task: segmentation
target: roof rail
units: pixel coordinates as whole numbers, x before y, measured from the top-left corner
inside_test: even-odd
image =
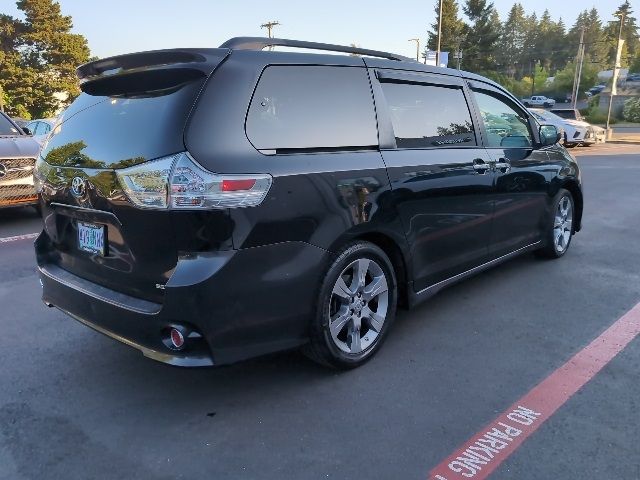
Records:
[[[235,37],[222,44],[219,48],[224,48],[242,50],[261,50],[267,47],[276,46],[283,46],[297,48],[330,51],[361,55],[382,58],[399,61],[410,61],[415,62],[415,59],[396,54],[380,51],[366,49],[355,47],[338,45],[296,40],[274,38],[258,37]]]

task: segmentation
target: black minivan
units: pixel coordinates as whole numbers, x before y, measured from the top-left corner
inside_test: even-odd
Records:
[[[362,364],[378,350],[392,325],[397,306],[410,307],[460,279],[530,250],[555,259],[564,255],[581,223],[583,203],[579,166],[560,144],[555,126],[538,125],[519,101],[494,82],[468,72],[427,66],[398,55],[350,47],[280,39],[235,38],[216,49],[176,49],[123,55],[92,62],[77,68],[83,94],[67,109],[39,157],[35,176],[44,219],[44,230],[35,243],[45,302],[94,329],[138,349],[148,357],[177,366],[220,365],[279,350],[302,347],[311,358],[331,367],[348,368]],[[331,50],[333,54],[290,51],[296,49]],[[293,47],[286,51],[263,50],[272,46]]]

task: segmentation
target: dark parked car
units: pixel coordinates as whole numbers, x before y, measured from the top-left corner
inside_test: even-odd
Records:
[[[531,250],[553,259],[564,255],[581,223],[583,204],[579,166],[560,144],[555,126],[539,126],[517,99],[488,79],[456,70],[426,66],[397,55],[355,48],[286,40],[237,37],[214,49],[163,50],[102,59],[77,68],[83,93],[68,109],[38,160],[37,175],[45,226],[35,245],[45,301],[92,328],[136,348],[153,359],[179,366],[220,365],[275,351],[300,347],[317,362],[341,368],[357,367],[376,352],[392,326],[397,306],[411,307],[458,280]],[[272,45],[340,51],[358,56],[262,51]]]
[[[37,155],[40,145],[8,117],[0,111],[0,208],[23,206],[37,206],[37,198],[33,181],[33,173]]]

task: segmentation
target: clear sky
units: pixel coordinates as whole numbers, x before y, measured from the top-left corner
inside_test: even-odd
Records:
[[[312,2],[285,0],[246,0],[240,1],[186,0],[59,0],[63,13],[73,17],[74,31],[86,37],[93,54],[102,57],[123,53],[153,49],[179,47],[216,47],[229,38],[236,36],[266,36],[266,30],[260,30],[260,24],[277,19],[282,25],[275,28],[274,35],[280,37],[343,44],[354,43],[365,48],[385,50],[410,56],[415,56],[415,44],[408,42],[409,38],[420,37],[422,42],[426,41],[427,31],[435,16],[434,10],[435,0],[369,0],[365,2],[328,0]],[[562,17],[568,27],[572,25],[579,11],[596,6],[603,20],[613,20],[612,14],[623,0],[520,0],[528,14],[534,11],[539,15],[548,8],[554,18]],[[0,13],[18,15],[14,0],[0,0]],[[493,0],[503,20],[514,2],[513,0]]]

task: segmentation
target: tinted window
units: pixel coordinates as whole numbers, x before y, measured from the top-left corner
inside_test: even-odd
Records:
[[[483,122],[487,132],[487,137],[486,142],[488,147],[519,148],[530,147],[532,144],[532,136],[530,131],[527,117],[522,113],[512,107],[503,100],[495,96],[485,93],[476,91],[475,95]]]
[[[382,88],[389,107],[392,122],[398,148],[411,148],[449,146],[462,146],[475,145],[475,137],[473,131],[473,125],[465,98],[461,89],[436,86],[396,83],[382,83]]]
[[[44,134],[43,135],[47,134],[51,131],[51,127],[48,123],[44,122],[41,122],[40,125],[40,134]]]
[[[8,119],[1,115],[0,116],[0,136],[14,136],[19,134],[18,130],[14,126]]]
[[[55,130],[42,154],[49,164],[93,168],[122,168],[184,150],[183,132],[186,119],[202,84],[200,81],[188,84],[177,90],[161,95],[147,97],[123,98],[94,97],[82,93],[64,114],[60,128]],[[84,110],[75,104],[85,105]]]
[[[362,68],[347,67],[291,66],[274,66],[266,69],[261,77],[250,106],[246,127],[248,137],[257,149],[289,149],[359,147],[378,146],[377,129],[371,91],[366,71]]]

